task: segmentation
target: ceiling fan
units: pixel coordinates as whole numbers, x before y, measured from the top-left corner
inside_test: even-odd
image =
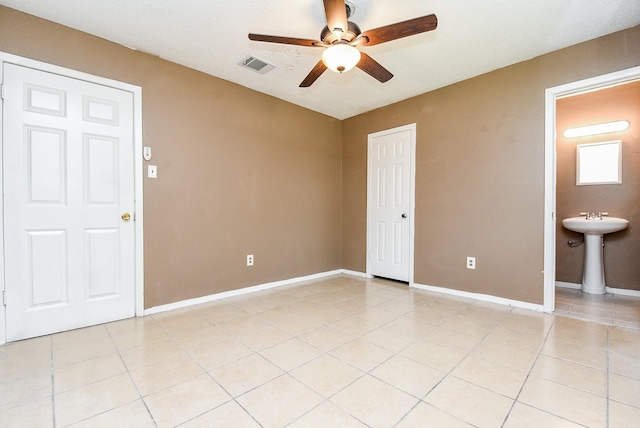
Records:
[[[314,40],[249,33],[249,40],[312,47],[321,47],[325,48],[321,59],[301,83],[299,87],[310,87],[327,68],[340,73],[347,71],[356,66],[382,83],[386,82],[392,78],[393,74],[365,53],[358,50],[359,46],[371,46],[433,30],[437,27],[437,17],[433,14],[401,22],[362,32],[356,24],[348,20],[353,10],[353,5],[343,0],[323,0],[327,24],[321,32],[320,40]]]

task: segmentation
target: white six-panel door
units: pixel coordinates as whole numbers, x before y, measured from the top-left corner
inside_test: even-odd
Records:
[[[415,138],[415,124],[369,135],[368,148],[369,152],[368,169],[368,246],[367,274],[409,282],[411,278],[411,256],[412,194],[412,170],[413,142]]]
[[[133,100],[130,92],[4,62],[4,106],[3,151],[5,273],[7,340],[11,341],[135,316],[135,270]]]

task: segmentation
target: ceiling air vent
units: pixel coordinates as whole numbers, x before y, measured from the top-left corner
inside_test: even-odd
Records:
[[[250,55],[244,59],[238,64],[241,66],[252,70],[261,74],[263,74],[269,71],[275,67],[275,66],[262,60]]]

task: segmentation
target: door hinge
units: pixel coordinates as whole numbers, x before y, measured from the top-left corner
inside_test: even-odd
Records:
[[[4,289],[2,292],[2,296],[3,306],[6,306],[6,292]]]
[[[4,84],[0,84],[0,99],[4,100],[5,98],[5,86]]]

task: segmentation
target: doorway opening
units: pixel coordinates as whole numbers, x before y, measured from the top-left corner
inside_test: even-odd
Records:
[[[543,311],[550,313],[555,310],[556,276],[556,240],[557,212],[556,201],[557,169],[556,146],[556,122],[557,108],[556,103],[558,99],[586,93],[631,82],[640,79],[640,66],[628,69],[547,89],[545,93],[545,177],[544,244],[544,292]]]

